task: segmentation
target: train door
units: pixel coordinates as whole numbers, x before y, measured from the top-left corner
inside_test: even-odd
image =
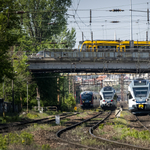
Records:
[[[126,46],[124,45],[117,45],[116,48],[116,52],[126,52]]]
[[[116,48],[116,52],[120,52],[120,45],[117,45]]]
[[[92,45],[88,45],[88,52],[92,52]]]
[[[124,45],[120,45],[120,51],[122,52],[126,52],[126,46]]]

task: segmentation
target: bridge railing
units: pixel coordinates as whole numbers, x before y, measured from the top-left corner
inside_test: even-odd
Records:
[[[150,51],[146,51],[132,52],[75,52],[77,51],[71,52],[65,52],[67,51],[63,52],[64,51],[60,52],[57,52],[43,51],[43,55],[37,56],[36,54],[28,55],[29,59],[36,58],[46,58],[63,59],[70,59],[68,58],[73,59],[79,58],[92,59],[90,58],[99,59],[108,59],[113,60],[111,59],[120,60],[139,60],[137,59],[144,60],[149,60],[150,58]]]

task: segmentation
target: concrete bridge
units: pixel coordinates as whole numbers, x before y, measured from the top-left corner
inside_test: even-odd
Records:
[[[32,72],[49,72],[70,73],[80,73],[85,72],[106,73],[150,73],[150,54],[149,50],[140,50],[136,51],[128,50],[130,51],[122,52],[105,51],[99,52],[83,52],[73,51],[75,52],[68,51],[70,52],[62,51],[61,52],[55,51],[44,51],[42,56],[38,56],[30,55],[28,60],[29,68]]]

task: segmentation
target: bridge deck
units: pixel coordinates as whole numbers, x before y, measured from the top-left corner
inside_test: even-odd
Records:
[[[43,55],[44,56],[35,56],[33,55],[29,56],[29,59],[28,63],[30,64],[29,69],[32,71],[41,71],[60,72],[97,72],[118,73],[136,73],[141,72],[145,73],[146,72],[150,72],[150,53],[149,51],[129,52],[62,52],[53,52],[45,51]]]

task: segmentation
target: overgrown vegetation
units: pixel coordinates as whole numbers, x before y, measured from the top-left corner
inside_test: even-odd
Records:
[[[12,144],[28,145],[31,145],[33,141],[33,135],[27,132],[24,131],[20,133],[14,132],[16,133],[10,133],[6,135],[2,136],[4,135],[0,134],[0,147],[2,150],[6,150],[9,145]]]
[[[122,110],[121,115],[119,118],[115,118],[111,121],[113,122],[107,122],[104,124],[100,124],[98,129],[97,132],[101,136],[107,139],[108,138],[112,140],[120,141],[125,143],[129,143],[133,145],[137,145],[141,146],[149,147],[150,138],[150,134],[149,131],[145,130],[140,131],[134,128],[130,128],[130,122],[127,121],[124,117],[130,114]],[[139,144],[140,142],[140,145]]]
[[[71,0],[55,0],[51,1],[41,0],[24,0],[26,1],[18,0],[0,0],[1,7],[0,8],[0,35],[1,39],[0,50],[0,56],[1,60],[0,67],[1,71],[0,78],[0,98],[5,98],[5,101],[12,102],[12,84],[13,86],[15,104],[21,103],[21,107],[27,104],[27,82],[28,84],[28,101],[30,109],[37,104],[37,89],[40,94],[40,98],[41,106],[49,106],[53,105],[58,106],[62,106],[62,110],[70,110],[75,105],[71,99],[69,95],[69,89],[68,85],[69,81],[68,77],[63,77],[58,73],[33,73],[29,72],[27,63],[28,59],[27,55],[32,53],[36,53],[46,48],[73,48],[75,44],[75,40],[76,33],[73,27],[70,31],[67,27],[67,20],[66,13],[68,9],[71,5]],[[22,13],[22,14],[17,14],[18,10],[22,10]],[[62,11],[58,11],[54,14],[55,10],[64,10]],[[57,98],[59,94],[59,102]],[[4,94],[3,91],[3,84],[4,86]],[[13,78],[13,84],[11,83]],[[29,12],[27,13],[23,13],[24,12]],[[16,11],[16,13],[13,12]]]

